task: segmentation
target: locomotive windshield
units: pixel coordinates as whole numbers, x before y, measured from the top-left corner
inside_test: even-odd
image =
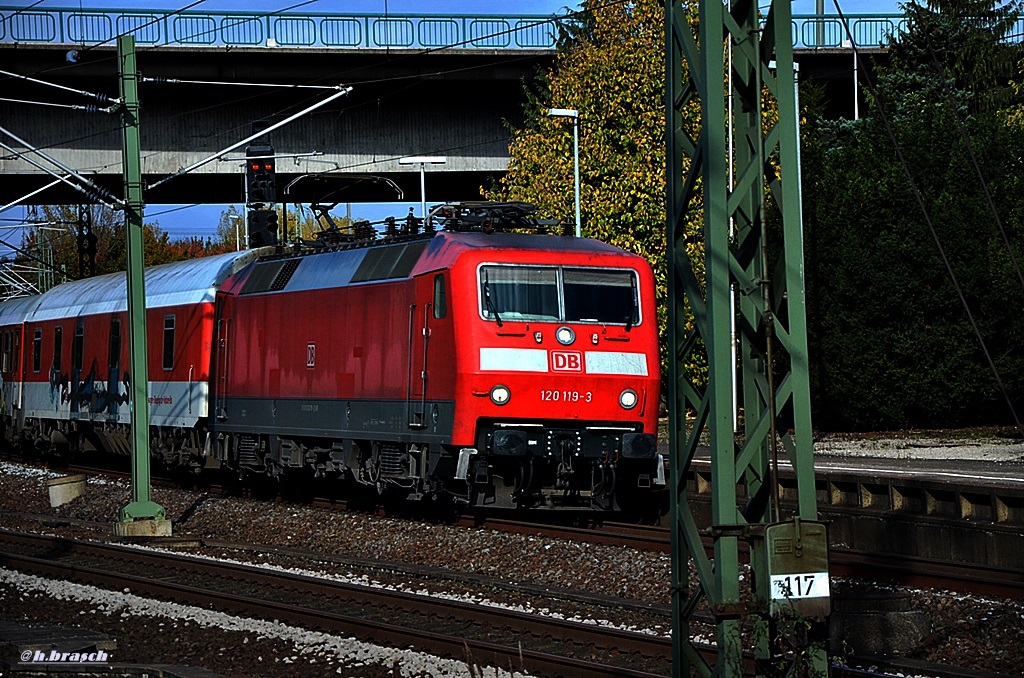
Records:
[[[638,293],[637,277],[635,271],[618,269],[491,265],[480,267],[481,312],[485,319],[503,321],[591,322],[632,326],[639,322]]]

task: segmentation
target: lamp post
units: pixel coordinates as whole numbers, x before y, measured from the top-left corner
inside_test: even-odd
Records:
[[[572,118],[573,122],[574,158],[574,178],[575,200],[575,233],[576,237],[581,237],[580,194],[579,151],[578,126],[579,114],[577,110],[573,109],[561,109],[553,108],[547,110],[547,115],[551,117],[565,117]]]
[[[421,206],[421,215],[424,220],[426,219],[425,178],[425,166],[428,164],[447,164],[447,158],[443,156],[411,156],[409,157],[403,157],[399,159],[399,165],[405,165],[418,164],[420,168]]]
[[[242,215],[229,215],[229,219],[234,222],[234,226],[236,245],[236,251],[240,251],[239,224],[242,219]]]

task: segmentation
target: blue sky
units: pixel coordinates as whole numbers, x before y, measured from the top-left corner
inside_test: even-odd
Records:
[[[482,0],[315,0],[294,11],[367,13],[374,14],[442,14],[533,14],[546,15],[578,9],[580,3],[561,0],[519,0],[513,3]],[[155,221],[174,238],[213,236],[220,214],[228,205],[146,205],[146,221]],[[36,8],[81,7],[89,9],[122,9],[126,7],[176,9],[189,5],[195,0],[136,0],[130,3],[123,0],[43,0]],[[207,0],[194,8],[209,11],[272,11],[297,5],[304,0]],[[410,196],[415,202],[379,204],[352,204],[352,216],[376,221],[389,215],[402,216],[412,207],[419,214],[418,196]],[[843,12],[850,14],[879,13],[894,13],[899,11],[899,4],[892,0],[840,0]],[[16,242],[21,239],[6,228],[25,216],[24,208],[16,207],[0,213],[0,239]],[[810,14],[815,12],[815,0],[795,0],[792,5],[794,14]],[[33,0],[9,0],[6,5],[15,7],[33,5]],[[825,14],[835,14],[833,0],[825,0]],[[433,200],[444,199],[437,195]]]

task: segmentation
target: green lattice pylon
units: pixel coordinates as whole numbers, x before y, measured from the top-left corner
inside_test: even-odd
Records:
[[[829,668],[822,644],[809,644],[796,654],[778,651],[779,618],[770,614],[777,609],[765,536],[767,525],[794,518],[795,527],[771,533],[796,537],[798,549],[814,551],[813,563],[828,562],[824,530],[802,531],[800,522],[816,520],[804,291],[798,121],[789,2],[773,2],[763,25],[756,3],[745,0],[727,6],[714,0],[699,4],[699,22],[688,14],[693,6],[673,0],[666,3],[667,77],[667,226],[669,269],[669,388],[673,565],[674,672],[676,676],[703,675],[737,676],[751,673],[743,663],[743,650],[754,653],[757,674],[801,673],[825,676]],[[686,493],[685,475],[702,438],[710,441],[713,560],[707,557]],[[690,643],[689,618],[704,599],[715,618],[718,659],[712,667]],[[795,511],[782,512],[773,473],[773,458],[789,459],[796,475]],[[696,266],[687,253],[687,213],[700,208],[703,214],[703,256]],[[783,226],[769,246],[765,214],[768,189]],[[742,389],[743,435],[734,435],[733,379]],[[751,548],[752,575],[741,583],[740,544],[745,540]],[[684,110],[700,103],[700,133],[690,133],[684,121]],[[762,95],[770,97],[778,108],[775,123],[763,115]],[[688,582],[688,562],[695,564],[701,586],[691,591]],[[740,339],[738,362],[733,355],[731,335],[734,318]],[[707,361],[706,381],[686,368]],[[727,77],[726,66],[730,44],[732,69]],[[687,330],[687,313],[693,313],[692,330]]]

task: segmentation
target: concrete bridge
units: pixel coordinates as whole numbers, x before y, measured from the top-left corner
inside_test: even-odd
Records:
[[[4,16],[0,42],[0,69],[70,88],[118,96],[118,75],[113,40],[119,31],[132,30],[137,36],[137,62],[144,79],[140,86],[143,173],[149,185],[247,137],[255,121],[278,122],[334,92],[310,86],[352,86],[352,92],[272,133],[269,138],[279,155],[296,154],[278,159],[279,188],[311,173],[292,186],[287,201],[374,202],[419,196],[419,167],[399,165],[402,156],[445,156],[445,166],[427,169],[429,194],[440,199],[472,199],[507,166],[508,124],[522,124],[523,82],[551,65],[554,55],[555,20],[550,17],[374,17],[286,15],[270,17],[202,13],[35,11],[0,10]],[[1,126],[120,194],[120,134],[116,115],[5,101],[0,102]],[[243,196],[241,149],[145,193],[149,203],[240,202]],[[15,199],[49,182],[35,167],[3,150],[0,202]],[[1,74],[4,98],[71,105],[98,104],[82,96]],[[80,202],[80,195],[62,187],[39,196],[46,202]],[[21,151],[23,145],[0,139]]]
[[[399,164],[402,156],[445,156],[447,164],[427,169],[427,192],[434,200],[474,199],[507,168],[509,127],[521,125],[525,98],[523,83],[553,64],[559,16],[406,16],[259,14],[191,12],[0,8],[0,70],[69,88],[60,89],[1,73],[0,126],[120,195],[121,142],[117,115],[56,106],[105,106],[68,89],[118,96],[118,78],[114,38],[127,31],[136,35],[140,83],[143,172],[148,186],[247,137],[256,121],[278,122],[328,96],[333,90],[312,87],[352,86],[352,92],[270,134],[278,159],[279,187],[291,186],[281,199],[291,202],[379,202],[419,196],[419,166]],[[852,108],[852,50],[844,41],[845,30],[835,17],[800,17],[793,24],[803,78],[816,77],[813,63],[821,63],[823,73],[832,73],[836,92]],[[240,202],[244,196],[240,150],[145,192],[148,203]],[[0,149],[0,205],[29,193],[52,180],[17,155]],[[876,50],[885,36],[898,28],[899,16],[852,17],[855,40]],[[67,188],[52,188],[32,200],[45,203],[81,202],[80,195]],[[0,140],[20,151],[25,147],[2,134]]]

